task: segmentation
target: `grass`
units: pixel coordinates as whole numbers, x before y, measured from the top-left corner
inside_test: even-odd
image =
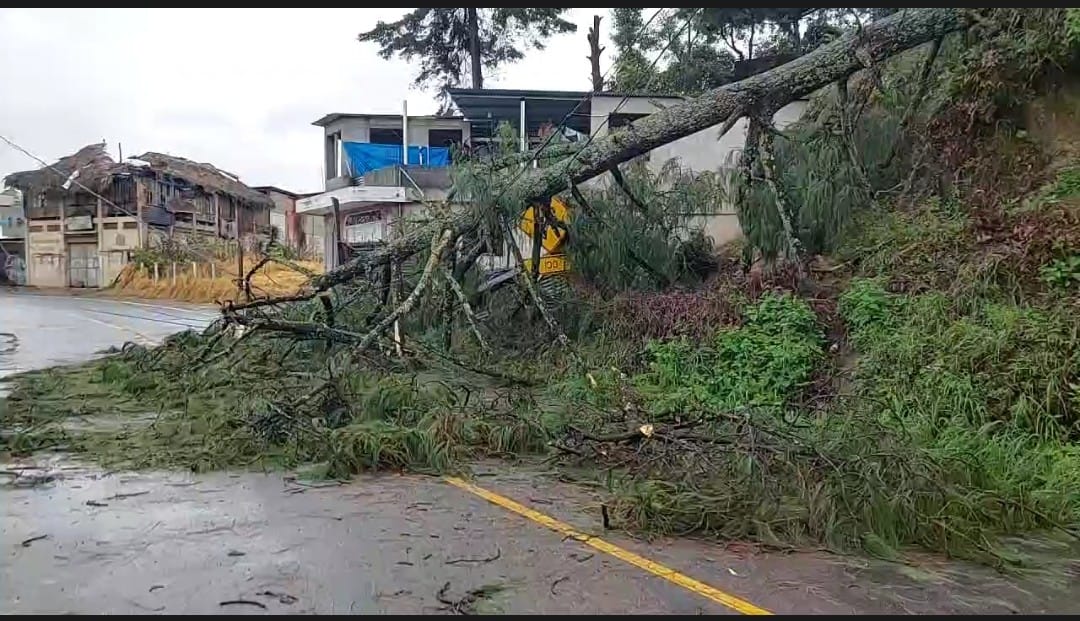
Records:
[[[897,558],[910,545],[997,565],[1016,567],[1031,562],[1003,544],[1007,536],[1061,528],[1074,533],[1080,525],[1080,450],[1074,444],[1080,335],[1075,316],[985,302],[978,313],[964,314],[947,297],[934,293],[912,296],[886,293],[880,281],[856,280],[841,298],[840,309],[860,358],[847,395],[835,396],[822,410],[792,404],[805,376],[800,361],[820,359],[820,350],[790,358],[791,344],[800,340],[778,327],[798,325],[806,339],[814,334],[812,325],[789,320],[788,312],[767,314],[776,334],[787,334],[779,343],[753,342],[756,355],[746,358],[680,342],[653,365],[664,370],[665,383],[656,383],[657,370],[645,375],[655,403],[679,405],[662,413],[695,412],[708,423],[695,426],[692,435],[671,431],[672,440],[643,443],[635,449],[641,458],[612,486],[616,519],[634,529],[667,534],[701,533],[727,540],[752,540],[775,546],[820,545],[847,551],[858,549],[887,558]],[[720,332],[716,338],[741,342],[762,314],[758,307],[744,328]]]
[[[169,299],[200,303],[211,303],[226,300],[237,300],[240,293],[237,287],[236,264],[222,262],[214,265],[214,272],[210,272],[210,264],[199,263],[194,270],[191,263],[178,263],[176,278],[172,275],[172,264],[160,264],[159,277],[155,280],[153,270],[130,265],[123,270],[115,286],[109,290],[116,294],[151,299]],[[286,266],[271,262],[259,270],[251,279],[253,291],[261,295],[282,295],[294,293],[307,282],[307,276]],[[317,273],[323,272],[323,264],[313,261],[297,261],[300,266]]]

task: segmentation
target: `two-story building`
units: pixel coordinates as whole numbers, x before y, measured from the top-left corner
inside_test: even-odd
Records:
[[[443,200],[450,185],[449,166],[455,154],[470,138],[468,124],[460,117],[451,117],[331,113],[313,122],[324,131],[325,191],[296,201],[296,212],[302,216],[323,217],[324,260],[329,270],[364,248],[381,243],[390,237],[394,223],[403,221],[422,209],[424,200]]]
[[[152,151],[119,163],[113,160],[102,143],[90,145],[41,169],[12,173],[5,178],[6,184],[22,191],[27,227],[25,252],[28,284],[43,287],[97,287],[110,285],[129,261],[133,250],[150,245],[153,237],[181,233],[243,239],[267,235],[272,199],[240,182],[237,176],[207,164]]]

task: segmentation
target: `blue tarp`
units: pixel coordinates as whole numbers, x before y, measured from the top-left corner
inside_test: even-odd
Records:
[[[400,145],[389,145],[344,141],[343,145],[354,176],[360,176],[367,172],[402,164],[402,149]],[[445,147],[409,146],[408,153],[408,166],[444,167],[450,165],[450,149]]]

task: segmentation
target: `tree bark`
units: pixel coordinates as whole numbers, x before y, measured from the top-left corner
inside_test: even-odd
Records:
[[[483,89],[482,63],[479,33],[479,21],[477,8],[466,8],[469,34],[469,51],[471,63],[471,74],[472,88],[477,89]]]
[[[598,15],[594,15],[593,20],[593,24],[587,35],[590,51],[589,59],[591,68],[591,82],[593,92],[599,92],[604,90],[603,79],[600,69],[600,54],[606,49],[600,46],[600,23],[602,18]]]
[[[547,202],[551,196],[610,170],[614,166],[677,140],[726,121],[734,114],[750,114],[763,107],[779,107],[850,75],[865,67],[856,52],[876,62],[966,27],[969,23],[961,10],[953,8],[904,9],[865,27],[860,35],[847,35],[779,67],[712,90],[700,96],[668,107],[635,122],[631,128],[622,128],[590,143],[567,160],[523,173],[506,193],[506,199],[524,205],[537,201]],[[313,280],[311,286],[318,290],[346,282],[365,273],[372,267],[411,256],[430,244],[432,228],[424,226],[361,259],[354,260]],[[456,235],[476,228],[487,205],[461,208],[447,221],[433,223],[430,227],[450,229]]]

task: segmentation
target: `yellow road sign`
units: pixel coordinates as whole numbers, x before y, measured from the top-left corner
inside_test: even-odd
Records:
[[[541,246],[550,253],[557,251],[565,240],[566,236],[565,231],[548,226],[545,230]],[[557,221],[564,226],[568,226],[568,207],[560,198],[556,197],[551,200],[551,212]],[[536,215],[535,208],[531,206],[525,210],[518,227],[531,237],[534,231],[534,219]]]
[[[544,276],[559,273],[568,272],[570,268],[569,263],[564,255],[548,255],[540,257],[539,266],[539,275]],[[524,263],[525,273],[531,273],[532,269],[532,259],[526,259]]]

